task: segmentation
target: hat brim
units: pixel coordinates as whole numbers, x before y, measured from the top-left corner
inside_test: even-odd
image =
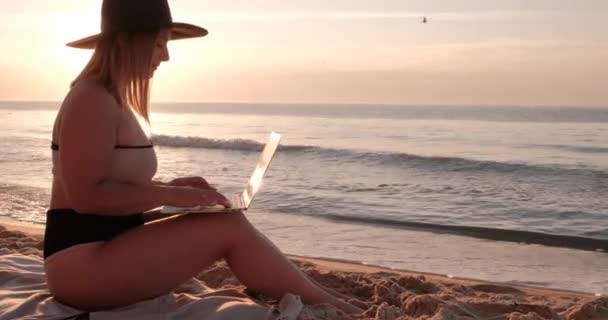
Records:
[[[171,40],[176,40],[203,37],[209,34],[207,30],[201,27],[190,24],[184,23],[172,23],[171,28]],[[102,34],[98,34],[91,36],[87,37],[65,44],[70,47],[84,49],[95,49],[98,41]]]

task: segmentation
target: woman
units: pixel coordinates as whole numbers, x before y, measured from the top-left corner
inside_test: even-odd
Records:
[[[45,235],[45,268],[50,291],[59,301],[77,308],[90,311],[120,307],[167,293],[217,260],[225,259],[238,278],[250,289],[278,298],[289,292],[300,295],[306,304],[330,303],[352,314],[362,311],[337,298],[308,279],[267,239],[253,227],[242,213],[182,215],[144,224],[144,213],[165,204],[184,207],[219,204],[228,206],[227,200],[201,177],[182,178],[166,183],[152,181],[157,165],[154,149],[137,121],[137,115],[148,120],[148,98],[150,80],[158,66],[169,59],[167,44],[169,40],[199,37],[208,34],[205,29],[187,24],[173,23],[167,0],[104,0],[102,8],[102,33],[70,43],[72,47],[95,49],[90,61],[74,82],[57,115],[52,137],[53,159],[53,185]]]

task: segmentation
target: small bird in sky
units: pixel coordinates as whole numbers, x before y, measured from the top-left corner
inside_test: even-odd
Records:
[[[423,23],[427,23],[428,21],[428,20],[426,16],[423,16],[422,19],[421,23],[422,22]]]

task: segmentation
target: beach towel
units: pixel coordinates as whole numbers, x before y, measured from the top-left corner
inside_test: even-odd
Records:
[[[104,320],[124,319],[141,320],[172,319],[222,320],[236,319],[249,320],[296,320],[303,306],[298,296],[286,294],[275,307],[256,302],[242,292],[235,289],[212,289],[196,278],[191,279],[177,288],[172,292],[154,299],[144,301],[123,308],[88,314],[60,303],[51,296],[46,285],[42,258],[15,253],[7,249],[0,249],[0,320],[29,319],[43,320],[78,319]]]

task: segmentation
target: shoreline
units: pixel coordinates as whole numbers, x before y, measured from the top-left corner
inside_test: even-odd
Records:
[[[441,225],[418,222],[409,222],[405,221],[399,222],[377,218],[330,217],[325,219],[341,222],[366,224],[369,223],[389,228],[428,232],[432,232],[445,234],[466,236],[478,239],[516,243],[537,244],[549,247],[572,249],[597,252],[608,252],[608,240],[604,239],[537,232],[535,231],[513,230],[471,226]]]
[[[312,263],[345,272],[386,272],[412,276],[423,276],[443,281],[463,281],[473,283],[479,283],[502,286],[507,286],[527,290],[533,290],[541,292],[546,292],[570,294],[588,297],[601,297],[602,295],[597,293],[587,292],[557,288],[545,287],[489,281],[467,277],[463,277],[446,274],[422,271],[393,268],[357,261],[325,257],[307,256],[285,253],[289,258]],[[0,229],[3,227],[10,231],[24,232],[25,234],[40,237],[44,236],[44,228],[38,224],[23,222],[10,218],[4,217],[0,217]]]
[[[380,219],[328,217],[315,217],[332,222],[367,225],[369,223],[375,226],[399,230],[407,230],[417,232],[425,232],[469,237],[475,239],[496,241],[508,243],[531,244],[541,245],[547,247],[570,249],[592,252],[608,253],[608,240],[604,239],[575,236],[570,236],[529,231],[499,229],[495,229],[483,227],[465,226],[438,225],[425,223],[409,222],[401,222],[387,221]],[[14,225],[35,232],[42,232],[43,227],[39,224],[31,222],[24,222],[4,216],[0,216],[0,224]]]
[[[565,289],[506,283],[483,280],[465,277],[462,277],[430,272],[389,268],[383,266],[363,263],[353,261],[320,257],[312,257],[288,254],[288,257],[303,261],[307,261],[322,266],[326,266],[336,270],[348,272],[379,272],[396,273],[401,275],[416,276],[423,276],[430,279],[442,281],[461,281],[469,283],[486,284],[490,285],[503,286],[526,290],[532,290],[538,293],[550,293],[568,294],[586,297],[602,297],[603,295],[599,294]]]
[[[20,231],[29,234],[40,236],[44,235],[44,229],[41,225],[34,223],[23,222],[18,220],[3,216],[0,216],[0,225],[10,230],[15,231]]]

